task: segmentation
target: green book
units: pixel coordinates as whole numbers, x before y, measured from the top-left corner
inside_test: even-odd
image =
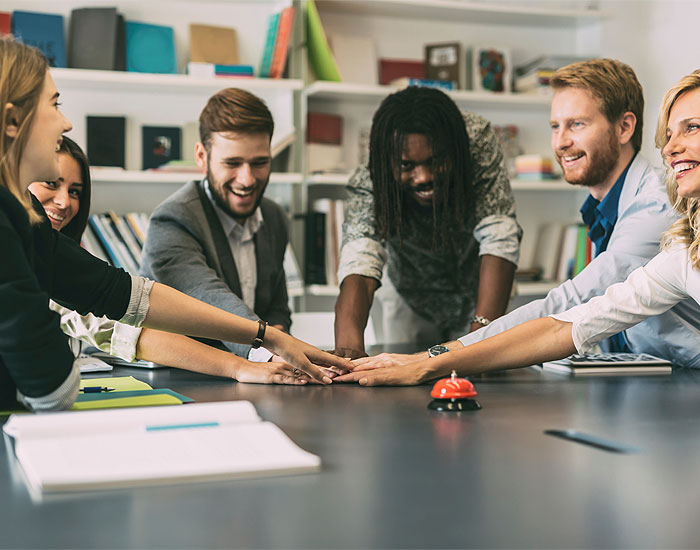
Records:
[[[268,27],[265,45],[263,49],[263,54],[258,77],[265,78],[269,77],[271,63],[272,61],[279,22],[280,17],[280,13],[276,13],[269,16],[268,23]]]
[[[586,226],[582,225],[578,229],[576,252],[574,268],[574,276],[581,272],[586,267],[586,252],[587,230]]]

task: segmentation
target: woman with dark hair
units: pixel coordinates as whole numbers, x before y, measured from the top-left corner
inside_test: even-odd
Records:
[[[71,346],[76,354],[80,352],[82,342],[128,361],[132,361],[136,358],[212,375],[236,379],[242,382],[292,384],[307,384],[308,376],[295,375],[292,366],[282,362],[252,362],[230,353],[204,344],[182,335],[141,327],[135,327],[91,314],[81,315],[50,300],[49,307],[61,316],[61,328],[67,335],[72,337]],[[90,208],[91,184],[88,160],[82,150],[75,142],[64,136],[58,154],[59,176],[55,181],[30,183],[29,190],[41,203],[53,228],[79,243],[86,227]],[[325,372],[332,379],[336,374],[330,370]]]
[[[43,411],[69,408],[78,394],[79,371],[59,326],[58,316],[48,308],[49,297],[78,311],[107,317],[132,325],[215,339],[261,344],[280,356],[300,372],[319,382],[330,383],[330,378],[310,361],[347,368],[347,362],[320,351],[266,324],[241,318],[203,303],[166,286],[112,267],[92,256],[71,239],[52,229],[45,212],[27,188],[35,181],[55,181],[59,175],[59,153],[63,135],[73,127],[59,109],[59,95],[45,59],[37,49],[15,42],[11,36],[0,37],[0,175],[0,255],[4,264],[0,274],[0,303],[3,309],[0,324],[0,406],[8,406],[19,400],[33,410]]]
[[[488,121],[472,113],[462,113],[447,95],[437,89],[410,87],[386,97],[374,115],[370,137],[369,166],[359,168],[350,180],[339,271],[341,290],[336,306],[336,353],[353,358],[364,355],[363,333],[375,291],[382,285],[379,295],[382,304],[385,342],[445,341],[485,325],[505,312],[518,259],[521,230],[516,221],[514,204],[499,142]]]

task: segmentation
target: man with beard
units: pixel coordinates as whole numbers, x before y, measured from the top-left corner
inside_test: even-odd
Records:
[[[365,355],[363,334],[375,290],[382,306],[383,341],[388,343],[426,341],[451,338],[487,324],[505,312],[518,259],[521,230],[515,218],[515,208],[499,142],[488,121],[473,113],[462,113],[447,95],[437,89],[410,87],[386,97],[375,113],[371,128],[369,165],[358,168],[350,181],[339,268],[340,294],[336,304],[335,332],[336,354],[353,358]]]
[[[209,99],[199,118],[200,141],[195,148],[196,161],[206,174],[205,180],[189,182],[158,206],[150,219],[141,268],[143,275],[169,285],[196,298],[237,315],[255,320],[262,319],[281,330],[288,331],[291,323],[283,262],[288,240],[287,218],[281,206],[263,197],[271,172],[271,155],[270,142],[274,127],[272,115],[262,100],[247,91],[228,87]],[[254,361],[268,361],[272,355],[265,348],[254,349],[250,346],[227,342],[223,345],[238,355]]]
[[[590,193],[581,209],[582,217],[589,229],[589,235],[595,247],[595,258],[580,274],[550,291],[546,297],[522,306],[481,329],[444,344],[431,347],[428,351],[412,355],[386,354],[362,360],[359,369],[374,369],[371,373],[360,370],[343,377],[341,381],[361,380],[366,384],[382,383],[399,384],[409,382],[412,369],[405,365],[480,341],[529,320],[563,312],[604,292],[610,285],[625,280],[629,274],[658,253],[661,237],[675,218],[660,175],[639,153],[642,139],[643,91],[633,70],[621,62],[608,59],[596,59],[570,65],[556,71],[551,80],[554,93],[551,108],[552,147],[568,183],[587,187]],[[645,352],[672,360],[679,365],[690,364],[694,358],[687,343],[698,338],[693,326],[700,326],[700,308],[691,300],[685,300],[663,314],[649,319],[602,343],[603,351],[620,351]]]

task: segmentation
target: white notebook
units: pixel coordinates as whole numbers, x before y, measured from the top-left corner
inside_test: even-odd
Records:
[[[178,407],[150,407],[88,411],[73,411],[36,415],[12,415],[3,428],[4,432],[15,439],[15,454],[32,489],[53,492],[227,479],[231,478],[288,474],[319,471],[321,463],[319,457],[301,449],[273,423],[262,421],[249,401],[191,404]]]

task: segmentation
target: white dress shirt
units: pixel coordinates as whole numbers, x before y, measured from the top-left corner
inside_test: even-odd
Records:
[[[206,180],[205,191],[211,201],[228,241],[229,245],[236,267],[242,294],[241,298],[244,304],[253,312],[255,307],[255,294],[257,283],[257,268],[254,236],[264,221],[260,207],[257,207],[253,214],[245,219],[244,223],[240,224],[220,208],[213,199],[209,183]],[[249,360],[259,362],[268,362],[273,355],[270,351],[262,347],[257,349],[251,349],[248,356]]]
[[[648,318],[663,313],[680,302],[689,298],[700,304],[700,272],[694,269],[689,261],[687,247],[677,244],[671,248],[660,253],[645,265],[633,271],[625,281],[610,286],[602,296],[595,297],[587,302],[562,313],[551,315],[555,319],[573,323],[572,334],[575,347],[579,353],[588,352],[599,342]],[[692,342],[687,342],[686,346],[700,353],[700,335]],[[675,357],[664,357],[671,360]]]

